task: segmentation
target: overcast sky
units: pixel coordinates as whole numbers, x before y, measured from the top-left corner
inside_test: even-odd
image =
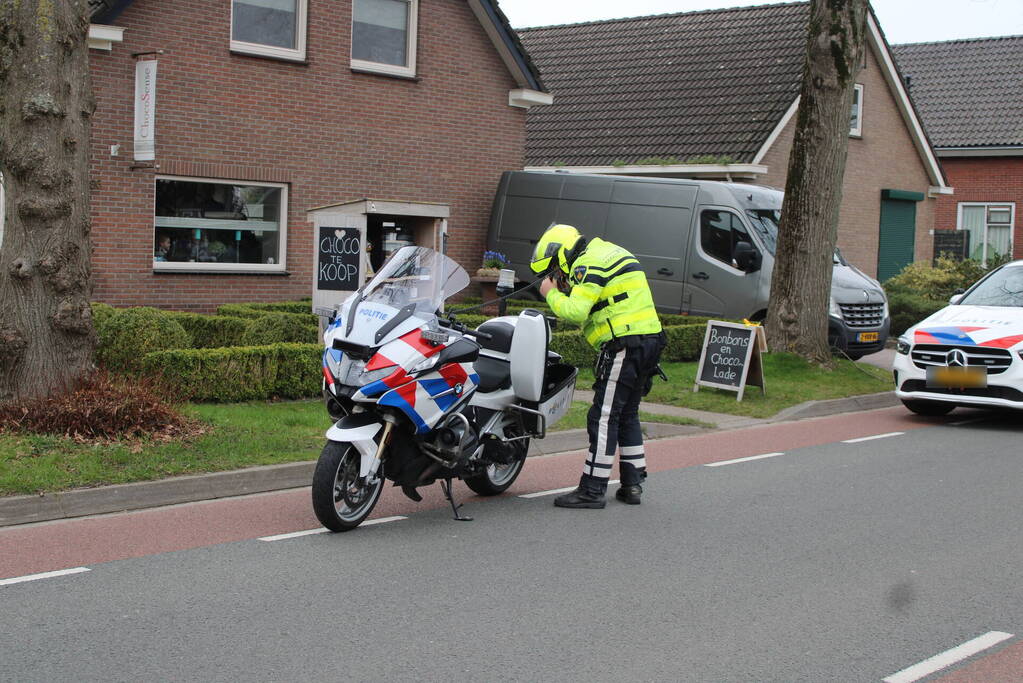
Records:
[[[872,5],[889,43],[895,44],[1023,34],[1023,0],[872,0]],[[626,17],[774,3],[780,0],[745,1],[741,0],[567,0],[499,0],[499,4],[514,28],[542,26]]]

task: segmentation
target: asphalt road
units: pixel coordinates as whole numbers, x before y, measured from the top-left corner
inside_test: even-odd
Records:
[[[1019,419],[954,413],[948,420],[928,421],[891,409],[663,441],[649,445],[652,473],[641,507],[610,502],[604,511],[555,510],[550,496],[518,497],[571,482],[581,462],[579,454],[531,459],[512,496],[467,504],[476,521],[457,523],[435,497],[415,508],[389,495],[380,512],[407,517],[338,535],[316,534],[269,541],[258,536],[310,528],[307,491],[0,530],[0,577],[88,565],[89,571],[0,585],[0,681],[107,680],[404,680],[878,681],[907,670],[898,680],[1023,680],[1023,552],[1017,538],[1023,515],[1018,502],[1023,473]],[[960,660],[948,651],[980,637],[992,645]],[[954,662],[926,678],[912,676],[933,668],[935,655]],[[235,519],[231,534],[216,528],[219,517]]]

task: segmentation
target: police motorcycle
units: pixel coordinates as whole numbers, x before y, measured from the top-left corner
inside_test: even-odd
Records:
[[[537,311],[493,318],[473,330],[440,312],[445,300],[470,284],[469,274],[451,259],[429,248],[406,246],[396,251],[364,286],[327,314],[322,363],[326,407],[335,424],[326,432],[327,442],[317,462],[312,483],[312,503],[316,516],[325,527],[336,532],[352,530],[370,516],[387,479],[415,501],[423,500],[417,489],[439,481],[456,519],[466,521],[452,495],[451,480],[459,478],[478,495],[491,496],[505,491],[521,472],[531,438],[544,438],[547,428],[563,417],[571,403],[577,370],[548,349],[551,330],[545,317]]]

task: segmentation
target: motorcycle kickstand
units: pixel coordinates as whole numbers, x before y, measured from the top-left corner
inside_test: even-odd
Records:
[[[473,521],[473,517],[462,516],[458,510],[462,507],[462,503],[456,505],[452,493],[452,482],[451,478],[447,478],[440,481],[441,487],[447,500],[450,504],[456,521]]]

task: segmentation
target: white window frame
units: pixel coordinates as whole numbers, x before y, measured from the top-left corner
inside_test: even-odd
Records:
[[[306,62],[306,47],[308,0],[296,0],[296,47],[292,49],[242,41],[233,40],[233,13],[235,1],[231,0],[231,15],[229,33],[231,37],[230,44],[230,50],[234,52],[273,58],[290,61]]]
[[[849,135],[852,137],[862,137],[863,117],[863,110],[864,86],[861,84],[854,84],[854,97],[856,108],[856,121],[857,125],[854,128],[850,123],[850,130]]]
[[[1014,237],[1016,222],[1016,207],[1015,202],[1007,201],[1001,202],[960,202],[957,206],[957,213],[956,230],[964,230],[963,223],[963,207],[985,207],[985,209],[992,207],[1008,207],[1010,211],[1010,219],[1008,224],[1009,232],[1009,256],[1011,260],[1014,249]],[[985,227],[983,239],[982,263],[986,265],[987,261],[987,243],[988,245],[987,233],[989,226],[985,213]]]
[[[406,39],[406,53],[408,62],[406,66],[399,66],[357,59],[350,56],[352,70],[404,77],[416,77],[417,20],[419,0],[399,0],[408,4],[408,23]],[[352,1],[352,14],[350,40],[350,52],[354,45],[354,6],[355,0]]]
[[[235,263],[213,263],[153,261],[153,271],[202,273],[207,272],[281,273],[286,272],[287,256],[288,200],[288,185],[284,183],[263,182],[240,179],[207,178],[187,176],[159,175],[154,178],[154,190],[152,212],[153,218],[151,240],[155,239],[158,229],[156,211],[156,182],[162,180],[172,180],[199,183],[269,187],[281,189],[281,215],[278,227],[278,262],[273,264]],[[152,253],[152,244],[148,250]]]

